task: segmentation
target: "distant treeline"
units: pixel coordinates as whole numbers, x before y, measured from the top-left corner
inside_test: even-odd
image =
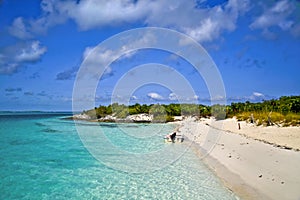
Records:
[[[105,118],[108,115],[112,115],[118,118],[123,119],[130,115],[145,113],[153,115],[155,121],[163,121],[161,122],[169,121],[173,121],[174,116],[199,116],[206,117],[211,115],[211,108],[210,106],[191,104],[167,104],[169,105],[161,104],[153,104],[147,105],[145,104],[141,105],[137,103],[136,104],[127,106],[123,104],[114,103],[107,106],[102,105],[91,110],[82,112],[86,114],[95,119]]]
[[[213,116],[217,119],[222,119],[235,116],[240,120],[249,120],[251,115],[251,120],[258,124],[263,124],[271,119],[275,123],[285,123],[285,125],[299,125],[300,117],[300,96],[284,96],[277,99],[267,100],[261,101],[263,102],[252,103],[248,101],[237,103],[232,103],[229,105],[221,105],[217,104],[212,106],[193,104],[156,104],[146,105],[136,104],[127,106],[122,104],[114,103],[110,105],[106,106],[101,105],[91,110],[85,111],[83,112],[95,119],[105,118],[108,115],[113,115],[119,119],[125,118],[130,115],[145,113],[152,114],[157,121],[172,121],[175,116],[189,116],[206,117]]]

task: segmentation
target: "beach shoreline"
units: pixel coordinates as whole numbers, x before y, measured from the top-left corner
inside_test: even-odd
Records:
[[[224,186],[233,192],[242,199],[300,199],[300,193],[297,188],[300,184],[300,173],[298,172],[300,167],[300,153],[297,147],[289,148],[283,148],[282,145],[277,145],[266,140],[268,133],[271,133],[275,127],[257,127],[250,125],[247,128],[245,122],[238,122],[234,119],[230,119],[218,121],[211,119],[203,119],[197,120],[193,118],[189,118],[181,122],[177,122],[177,131],[184,135],[192,144],[192,148],[214,174],[219,177]],[[277,135],[280,139],[285,134],[290,132],[290,128],[276,128],[277,132],[282,133]],[[300,137],[300,127],[292,127],[294,137]],[[263,133],[264,137],[264,141],[259,138],[259,133]],[[242,123],[242,129],[238,129],[237,123]],[[295,145],[287,143],[291,140],[285,140],[286,146]],[[275,140],[276,138],[273,133],[271,140]],[[249,136],[253,130],[256,132]],[[246,129],[243,131],[239,130]]]

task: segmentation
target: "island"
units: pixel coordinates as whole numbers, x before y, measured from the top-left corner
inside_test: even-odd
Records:
[[[198,118],[206,118],[213,117],[217,120],[220,120],[228,118],[236,117],[238,121],[245,121],[260,126],[272,126],[272,125],[285,127],[290,126],[300,126],[300,96],[283,96],[278,99],[264,100],[261,102],[252,103],[248,101],[244,102],[232,103],[229,105],[224,105],[216,104],[211,106],[199,104],[186,104],[188,103],[178,104],[172,103],[167,105],[163,104],[149,104],[151,105],[137,103],[129,106],[122,104],[116,103],[106,106],[102,105],[72,116],[72,119],[81,120],[86,120],[100,122],[124,122],[147,123],[153,122],[154,123],[160,123],[171,122],[181,120],[188,116],[192,116]]]

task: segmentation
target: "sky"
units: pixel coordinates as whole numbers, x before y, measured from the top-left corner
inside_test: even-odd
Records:
[[[300,1],[296,0],[251,0],[194,0],[117,0],[113,1],[91,0],[66,0],[62,1],[48,0],[39,1],[35,0],[0,0],[0,111],[11,110],[71,111],[75,101],[79,101],[74,93],[80,93],[81,106],[75,109],[88,109],[92,105],[106,105],[113,102],[129,104],[140,103],[199,103],[209,105],[218,100],[224,103],[251,101],[255,102],[280,97],[300,94]],[[183,37],[187,37],[203,49],[199,54],[189,51],[191,42],[180,46],[180,41],[174,41],[174,52],[152,47],[158,44],[165,45],[172,37],[163,34],[158,37],[150,31],[133,35],[138,31],[150,27],[164,28],[165,32],[174,31]],[[90,85],[80,82],[81,73],[90,73]],[[205,72],[211,69],[208,63],[213,64],[216,69],[215,74],[205,78]],[[200,63],[198,69],[188,58],[190,54],[195,63]],[[111,46],[103,46],[106,41],[113,41]],[[84,84],[77,91],[78,83]],[[212,93],[213,90],[220,90],[220,93]],[[200,59],[209,60],[201,64]],[[135,48],[141,46],[146,48]]]

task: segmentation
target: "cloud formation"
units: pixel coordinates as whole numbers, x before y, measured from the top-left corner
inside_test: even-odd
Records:
[[[24,20],[22,17],[19,17],[15,19],[12,24],[10,28],[9,26],[9,30],[10,34],[16,37],[21,39],[25,39],[32,38],[33,36],[29,31],[27,28],[27,25],[25,25]]]
[[[130,100],[137,100],[138,99],[137,96],[134,95],[130,97]]]
[[[21,49],[18,54],[15,55],[15,60],[20,63],[33,63],[39,61],[40,57],[47,51],[47,48],[42,46],[41,46],[39,41],[34,41],[26,47]]]
[[[40,5],[42,14],[39,18],[33,19],[28,19],[20,17],[16,17],[9,29],[10,34],[18,38],[23,39],[31,38],[35,35],[44,33],[50,28],[57,25],[62,24],[69,20],[73,20],[81,30],[85,31],[97,28],[108,27],[112,27],[122,25],[131,25],[136,23],[140,23],[149,26],[154,26],[170,28],[186,33],[195,39],[199,42],[210,42],[220,38],[224,32],[231,32],[236,29],[239,18],[249,11],[257,10],[258,5],[263,7],[263,12],[250,23],[249,28],[253,30],[257,29],[261,29],[264,36],[268,38],[275,38],[274,34],[270,31],[270,27],[278,27],[284,31],[290,31],[293,36],[300,36],[300,25],[297,21],[299,15],[296,2],[288,0],[283,0],[275,2],[270,1],[266,1],[258,3],[247,0],[229,0],[219,4],[214,4],[206,0],[200,1],[193,1],[177,0],[179,1],[165,0],[156,1],[148,0],[117,0],[113,1],[99,0],[83,0],[79,1],[71,0],[61,1],[43,0]]]
[[[259,92],[254,92],[250,95],[246,96],[233,97],[229,97],[228,96],[227,101],[232,102],[246,102],[244,101],[258,102],[260,101],[275,98],[270,96],[269,96]]]
[[[147,94],[147,95],[150,99],[155,100],[163,100],[164,98],[160,95],[158,93],[152,92],[150,93]]]
[[[46,53],[47,49],[47,48],[41,45],[39,41],[31,41],[24,43],[22,42],[12,46],[9,46],[5,48],[0,50],[0,74],[12,74],[17,72],[19,68],[25,65],[35,63],[41,60],[42,55]]]
[[[114,48],[108,47],[107,49],[105,45],[95,46],[86,47],[83,53],[82,58],[83,61],[80,67],[80,71],[79,76],[92,76],[91,78],[100,78],[102,80],[115,74],[110,64],[115,61],[125,59],[130,57],[134,55],[134,53],[139,52],[136,50],[132,50],[138,48],[147,46],[156,41],[156,36],[150,32],[143,35],[137,39],[133,37],[125,38],[121,38],[123,39],[122,44],[124,45],[119,48]],[[114,44],[109,44],[112,45]],[[78,77],[81,78],[83,77]]]
[[[251,28],[256,29],[266,29],[270,27],[271,26],[278,26],[282,29],[284,30],[289,28],[293,23],[293,21],[287,19],[287,17],[291,14],[292,10],[292,6],[290,2],[286,0],[281,0],[283,1],[278,1],[274,6],[265,10],[264,13],[255,19],[253,23],[250,26]]]
[[[78,70],[78,67],[73,67],[70,69],[68,69],[64,71],[57,74],[56,76],[56,80],[70,80],[74,78],[75,77]]]
[[[26,20],[20,17],[15,19],[9,30],[12,35],[22,39],[30,37],[34,34],[42,33],[51,27],[65,22],[69,19],[74,20],[81,30],[88,30],[101,27],[110,26],[115,26],[127,24],[140,23],[150,26],[156,26],[176,29],[189,35],[198,41],[204,42],[216,39],[225,31],[231,31],[235,30],[238,17],[249,10],[249,0],[230,0],[226,3],[209,7],[205,5],[205,0],[200,3],[196,1],[190,1],[180,0],[176,1],[168,0],[153,1],[149,0],[138,1],[132,0],[122,0],[110,1],[100,0],[62,1],[43,0],[41,4],[42,16],[35,20]]]
[[[178,100],[178,96],[174,93],[170,93],[168,99],[169,97],[169,100],[173,101]]]
[[[293,15],[295,8],[296,10],[294,2],[286,0],[282,0],[277,2],[273,5],[273,6],[265,8],[263,12],[260,16],[256,17],[254,21],[248,26],[252,29],[261,29],[263,30],[262,34],[267,38],[273,39],[276,36],[269,29],[272,27],[277,27],[284,31],[291,31],[293,35],[297,35],[298,33],[297,29],[298,29],[300,25],[298,22],[298,25],[294,19]]]

